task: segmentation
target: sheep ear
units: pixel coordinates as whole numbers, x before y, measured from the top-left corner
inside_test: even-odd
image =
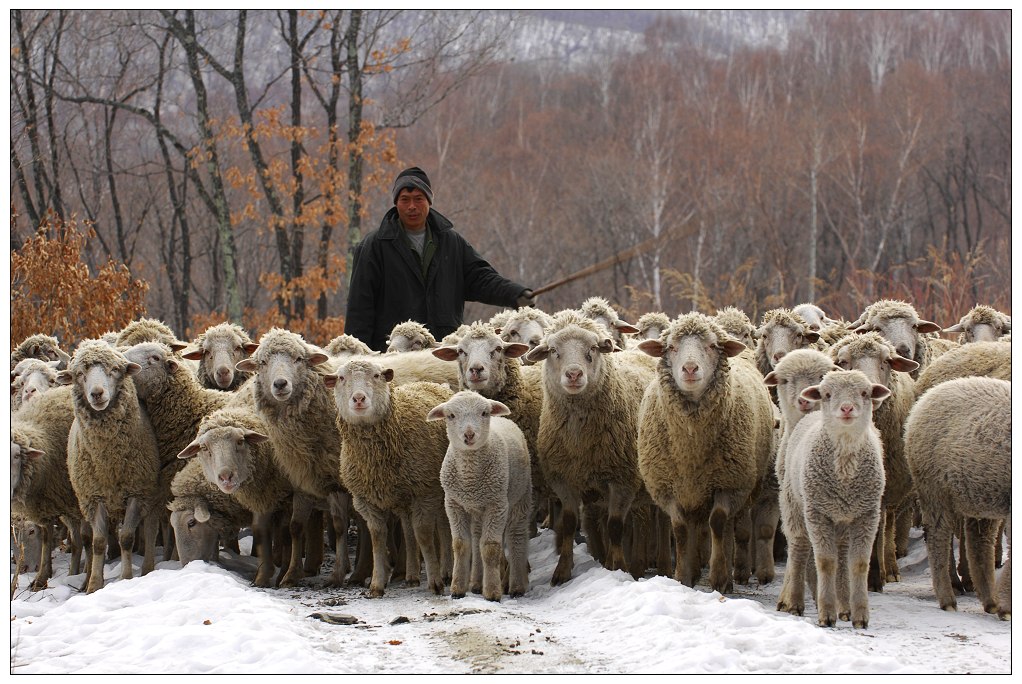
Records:
[[[200,449],[200,445],[197,441],[193,441],[180,452],[177,456],[178,459],[186,459],[194,457],[198,453]]]
[[[167,367],[168,372],[173,373],[178,369],[180,364],[172,357],[168,357],[166,361]]]
[[[201,523],[207,523],[211,517],[208,505],[204,500],[200,502],[197,502],[193,513],[196,520]]]
[[[617,351],[616,345],[611,338],[605,338],[599,342],[597,346],[598,351],[605,354],[610,353]]]
[[[255,353],[259,347],[259,343],[249,342],[242,345],[246,353],[250,355]]]
[[[1003,327],[1002,328],[1002,333],[1006,333],[1011,331],[1011,322],[1010,317],[1005,317],[1005,323]]]
[[[21,453],[26,456],[33,459],[41,457],[45,455],[44,451],[30,447],[23,449]]]
[[[71,358],[67,353],[58,348],[56,351],[58,357],[58,361],[56,367],[57,370],[62,370],[67,368],[70,362]]]
[[[336,386],[338,379],[338,375],[334,374],[325,374],[323,378],[324,385],[328,388],[332,389]]]
[[[744,344],[736,340],[725,340],[719,344],[728,357],[733,357],[738,355],[748,349]]]
[[[871,399],[874,400],[874,407],[891,395],[891,391],[885,386],[881,384],[873,384],[871,391]]]
[[[622,321],[615,324],[614,326],[617,331],[624,334],[634,334],[639,332],[639,329],[631,324]]]
[[[966,331],[964,327],[960,322],[949,328],[943,329],[943,333],[962,333]]]
[[[655,340],[647,340],[640,342],[636,347],[648,355],[658,358],[662,357],[665,349],[665,347],[661,341],[657,339]]]
[[[803,334],[804,339],[811,343],[815,343],[819,341],[820,337],[819,333],[817,331],[818,327]]]
[[[442,346],[433,350],[432,353],[435,357],[445,361],[456,361],[458,357],[458,348],[453,346]]]
[[[916,331],[920,333],[927,333],[940,332],[942,328],[936,323],[924,320],[920,320],[918,324],[915,327]]]
[[[237,363],[235,367],[236,370],[244,372],[256,372],[258,369],[258,364],[254,360],[250,359],[244,359]]]
[[[388,368],[382,371],[382,375],[386,382],[392,382],[394,377],[394,373],[393,369]]]
[[[819,386],[815,385],[805,388],[800,394],[800,396],[805,399],[811,401],[820,401],[822,397]]]
[[[494,400],[490,402],[491,408],[491,417],[507,416],[511,414],[510,408],[501,402]]]
[[[889,365],[893,370],[901,372],[912,372],[916,370],[920,367],[919,363],[909,359],[904,358],[897,354],[893,354],[888,360]]]
[[[193,350],[180,355],[181,357],[188,360],[199,361],[202,359],[204,352],[201,348],[197,350]]]
[[[58,383],[62,385],[69,385],[73,384],[73,376],[69,370],[64,370],[59,372],[58,371],[56,378]]]
[[[441,420],[445,419],[446,403],[442,403],[431,410],[426,416],[425,421],[434,421]]]
[[[765,376],[764,380],[764,384],[770,386],[776,386],[787,383],[785,379],[779,378],[773,370]]]
[[[258,432],[250,430],[245,430],[243,438],[248,444],[253,445],[261,444],[266,442],[270,439],[268,436]]]
[[[168,345],[172,352],[173,353],[177,353],[189,348],[191,346],[189,343],[179,342],[173,342]]]
[[[549,356],[550,350],[548,344],[542,343],[525,354],[525,358],[529,361],[533,363],[544,360]]]
[[[505,357],[512,358],[518,358],[528,353],[530,348],[527,344],[517,343],[508,343],[503,346],[503,353]]]

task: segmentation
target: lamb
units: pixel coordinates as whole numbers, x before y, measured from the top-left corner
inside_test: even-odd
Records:
[[[53,528],[59,521],[68,527],[71,543],[71,575],[80,572],[81,542],[79,534],[82,521],[79,505],[68,474],[67,455],[68,436],[74,419],[70,387],[59,387],[33,401],[11,418],[11,512],[14,517],[20,516],[39,525],[41,541],[39,555],[30,560],[39,562],[37,574],[30,586],[31,591],[43,590],[52,574]]]
[[[398,324],[393,328],[387,340],[388,345],[386,353],[398,353],[437,348],[439,344],[431,332],[421,323],[410,320]]]
[[[946,333],[960,333],[957,342],[961,345],[977,342],[984,342],[995,341],[1011,331],[1011,321],[1010,317],[991,307],[982,305],[977,305],[961,318],[959,322],[949,328],[942,330]]]
[[[658,339],[662,333],[670,326],[670,319],[664,312],[649,312],[639,317],[635,326],[638,330],[637,337],[639,341],[647,339]]]
[[[245,358],[256,346],[244,329],[236,324],[225,322],[208,328],[196,338],[193,344],[197,349],[183,353],[182,358],[198,362],[197,375],[202,387],[227,391],[236,391],[252,374],[236,370],[236,364]]]
[[[920,366],[910,374],[913,380],[917,380],[920,374],[934,358],[950,348],[950,341],[927,337],[927,333],[937,333],[942,329],[938,324],[920,319],[914,307],[907,302],[896,300],[880,300],[868,306],[856,321],[848,325],[857,333],[877,332],[892,345],[899,356],[915,361]]]
[[[171,513],[170,520],[174,530],[179,561],[183,566],[196,559],[214,563],[218,559],[220,543],[236,543],[238,530],[243,527],[251,527],[253,519],[251,512],[243,507],[236,499],[224,493],[206,478],[200,459],[191,459],[174,477],[171,488],[173,498],[167,506]]]
[[[761,325],[755,332],[758,340],[755,352],[756,365],[764,377],[772,370],[783,356],[794,349],[807,348],[821,349],[822,345],[818,344],[821,335],[816,331],[812,330],[801,316],[787,309],[780,308],[768,311],[764,314]]]
[[[140,571],[144,576],[155,567],[155,539],[159,508],[164,502],[159,501],[157,485],[159,466],[156,438],[148,418],[140,406],[131,377],[142,369],[105,343],[97,340],[86,340],[79,345],[67,369],[59,372],[60,383],[72,385],[74,419],[68,437],[67,464],[71,483],[87,525],[85,543],[93,549],[87,574],[86,591],[92,593],[103,587],[103,570],[109,525],[121,521],[118,537],[121,549],[122,579],[130,579],[132,575],[131,557],[136,528],[144,521],[144,560]]]
[[[900,581],[895,546],[897,514],[911,504],[912,481],[904,454],[903,427],[916,396],[914,384],[908,375],[917,369],[917,363],[898,355],[891,344],[877,333],[869,332],[841,340],[829,349],[830,357],[844,370],[859,370],[865,373],[872,383],[886,386],[890,392],[889,397],[872,411],[873,421],[881,436],[884,452],[885,488],[882,501],[881,526],[877,533],[874,557],[870,567],[869,584],[872,591],[882,591],[885,581]]]
[[[246,408],[228,407],[210,414],[200,424],[196,438],[181,451],[177,458],[188,459],[197,456],[206,478],[252,513],[254,543],[259,561],[254,587],[268,587],[272,585],[274,567],[271,554],[272,524],[274,513],[286,507],[290,503],[294,493],[291,483],[277,466],[265,421],[255,412]],[[293,543],[293,547],[300,547],[299,543]],[[280,580],[286,574],[282,570]]]
[[[950,582],[948,565],[952,521],[962,516],[969,518],[966,539],[966,549],[978,596],[986,612],[996,612],[1001,619],[1010,620],[1011,609],[1011,383],[994,378],[968,377],[948,381],[935,386],[919,398],[906,423],[905,447],[922,515],[934,591],[942,610],[956,610],[957,606]],[[995,588],[992,536],[1002,518],[1007,518],[1008,557]]]
[[[622,320],[606,299],[599,297],[590,297],[581,304],[579,311],[605,329],[609,334],[619,349],[626,349],[626,344],[624,335],[637,333],[639,329]]]
[[[11,355],[11,365],[12,369],[20,362],[29,358],[34,358],[44,361],[58,362],[57,370],[65,370],[70,360],[70,356],[60,348],[59,343],[55,337],[42,334],[35,334],[22,341],[14,350]]]
[[[640,365],[621,360],[613,341],[603,327],[577,312],[566,311],[556,315],[542,343],[526,355],[533,362],[543,361],[543,401],[537,443],[540,466],[547,484],[563,505],[557,527],[558,563],[550,581],[554,587],[570,580],[573,567],[573,544],[579,508],[583,501],[606,522],[608,542],[604,564],[611,569],[624,569],[625,559],[622,545],[625,520],[633,503],[643,489],[636,458],[636,437],[639,401],[646,386],[652,379],[652,371]],[[590,530],[586,531],[591,543],[598,537]]]
[[[454,598],[463,598],[470,586],[473,592],[481,591],[486,600],[499,601],[502,594],[501,569],[506,544],[509,564],[508,596],[520,597],[528,590],[528,535],[532,502],[529,454],[523,433],[515,423],[503,417],[511,412],[507,406],[469,390],[463,390],[431,410],[426,417],[427,421],[446,421],[448,445],[439,475],[445,497],[444,502],[452,533],[454,563],[451,593]]]
[[[448,547],[450,538],[443,505],[444,497],[439,478],[446,447],[443,426],[424,421],[429,411],[452,396],[451,389],[434,383],[419,382],[391,387],[394,372],[367,358],[355,358],[341,365],[336,372],[323,377],[324,387],[332,388],[336,411],[336,428],[341,438],[340,478],[353,496],[354,507],[365,519],[372,540],[373,568],[369,592],[370,597],[382,597],[389,578],[387,512],[400,516],[405,538],[406,584],[418,587],[420,575],[419,549],[425,560],[428,586],[434,594],[443,594],[444,586],[435,533],[446,536]]]
[[[638,437],[638,466],[647,490],[659,507],[671,517],[676,543],[675,579],[691,587],[696,585],[701,567],[698,557],[698,529],[708,521],[711,534],[710,587],[723,593],[733,591],[734,522],[754,503],[767,473],[773,451],[774,412],[762,377],[752,364],[739,356],[747,347],[730,337],[713,319],[697,312],[678,317],[660,339],[643,341],[638,348],[659,360],[656,378],[645,391],[639,410]],[[757,578],[764,584],[767,570],[758,563]]]
[[[509,343],[520,343],[528,345],[530,350],[538,346],[542,339],[544,330],[550,323],[552,319],[550,315],[533,307],[524,307],[511,313],[500,328],[495,330],[502,340]]]
[[[714,318],[720,327],[735,339],[742,343],[751,350],[756,348],[756,328],[743,310],[729,306],[720,310]]]
[[[1011,344],[999,341],[978,341],[964,344],[936,358],[920,375],[916,385],[917,396],[921,396],[932,387],[949,380],[969,376],[982,376],[991,377],[1007,381],[1011,380]]]
[[[237,363],[238,370],[255,373],[251,388],[251,396],[256,411],[266,423],[267,434],[272,442],[274,458],[295,489],[317,499],[326,499],[336,538],[336,561],[327,585],[341,587],[349,567],[347,544],[349,494],[342,487],[339,477],[340,437],[334,426],[337,412],[333,397],[324,384],[325,371],[320,368],[330,357],[315,349],[298,334],[274,327],[262,336],[258,347],[249,358]],[[293,539],[301,539],[312,509],[312,502],[306,497],[296,497],[289,527]],[[294,543],[288,570],[279,586],[293,586],[305,576],[300,561],[300,544]],[[349,582],[357,583],[367,568],[357,568]]]
[[[860,371],[829,371],[819,385],[810,386],[801,393],[802,398],[821,402],[820,410],[804,417],[792,430],[784,457],[785,466],[780,499],[783,526],[789,545],[788,572],[778,600],[778,609],[802,616],[804,610],[804,589],[805,567],[811,550],[814,557],[818,581],[817,600],[819,626],[833,627],[839,619],[850,619],[855,628],[867,628],[869,620],[867,581],[870,551],[879,524],[885,480],[881,439],[872,419],[873,404],[884,400],[891,393],[885,386],[873,383]]]
[[[58,385],[57,374],[59,362],[54,361],[46,362],[33,358],[28,358],[19,362],[11,372],[11,409],[12,413],[17,411],[22,407]]]

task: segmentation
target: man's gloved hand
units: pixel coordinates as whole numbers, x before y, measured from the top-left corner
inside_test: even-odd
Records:
[[[517,305],[519,308],[527,306],[531,307],[535,307],[535,298],[531,289],[525,289],[517,299]]]

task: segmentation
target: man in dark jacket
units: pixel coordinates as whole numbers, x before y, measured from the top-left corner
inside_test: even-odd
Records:
[[[512,307],[532,305],[532,291],[501,276],[453,227],[450,221],[432,208],[433,195],[429,179],[419,167],[412,167],[400,172],[391,190],[395,206],[385,215],[378,230],[367,235],[355,248],[348,296],[345,331],[363,341],[374,350],[385,351],[388,336],[396,324],[409,320],[422,322],[439,341],[462,325],[465,301],[476,301],[497,306]]]

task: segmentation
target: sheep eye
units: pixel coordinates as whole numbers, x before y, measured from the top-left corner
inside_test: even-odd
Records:
[[[454,420],[455,416],[452,412],[447,415],[447,419],[450,420]]]
[[[519,333],[516,331],[511,331],[508,336],[514,339],[515,339],[519,337]]]
[[[489,411],[484,410],[481,415],[484,418],[490,415]]]
[[[465,350],[461,349],[458,350],[458,355],[463,357],[467,357],[467,354]]]
[[[191,518],[188,520],[187,527],[190,529],[194,527],[197,523],[197,521],[195,518]]]
[[[378,379],[382,376],[378,373],[374,373],[374,379]]]

